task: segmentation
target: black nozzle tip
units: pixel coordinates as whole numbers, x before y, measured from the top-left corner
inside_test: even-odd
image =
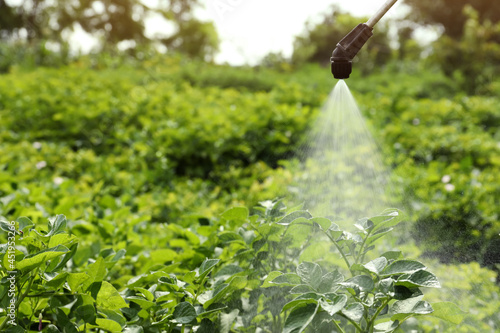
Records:
[[[331,63],[331,70],[333,75],[335,79],[348,79],[352,71],[352,62],[347,60],[342,61],[338,61],[332,60]]]

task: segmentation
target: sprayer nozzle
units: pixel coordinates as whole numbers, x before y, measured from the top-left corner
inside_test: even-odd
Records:
[[[357,26],[340,41],[332,54],[331,61],[331,68],[333,76],[338,79],[342,79],[349,78],[349,76],[352,71],[352,60],[369,38],[373,35],[372,28],[363,23]]]
[[[348,79],[352,71],[352,62],[350,61],[332,61],[331,64],[331,69],[332,73],[336,79]]]

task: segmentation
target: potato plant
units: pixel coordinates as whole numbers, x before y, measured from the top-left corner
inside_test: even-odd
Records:
[[[219,313],[227,308],[224,303],[232,293],[246,285],[246,278],[237,276],[208,278],[210,274],[219,263],[220,259],[205,259],[197,269],[182,274],[172,275],[166,265],[153,265],[144,273],[130,278],[120,292],[114,287],[117,283],[110,278],[110,272],[117,263],[127,261],[125,249],[116,252],[111,249],[102,250],[96,258],[92,258],[80,267],[76,266],[75,256],[80,241],[75,235],[67,233],[67,220],[62,214],[49,220],[47,231],[37,227],[27,218],[19,218],[16,223],[1,222],[2,230],[16,233],[15,247],[8,244],[1,245],[0,256],[2,261],[0,293],[2,309],[8,309],[12,297],[8,297],[9,280],[14,276],[15,286],[15,326],[4,311],[0,315],[0,332],[27,332],[32,330],[51,332],[81,332],[94,331],[117,332],[183,332],[188,328],[197,328],[199,332],[208,329],[215,329],[220,325],[227,325],[223,314],[219,320]],[[6,254],[15,251],[14,259]]]
[[[1,314],[0,328],[6,332],[25,332],[32,330],[59,332],[105,331],[110,332],[256,332],[260,330],[267,332],[394,332],[409,318],[430,315],[460,324],[462,313],[454,304],[444,302],[431,304],[424,300],[421,288],[441,286],[436,277],[420,262],[403,258],[400,251],[387,252],[372,260],[365,260],[377,240],[390,233],[402,219],[401,211],[391,209],[378,216],[359,220],[355,225],[360,231],[353,233],[342,231],[337,224],[326,218],[312,216],[300,206],[289,209],[280,200],[262,202],[253,215],[245,207],[235,207],[224,212],[216,226],[204,222],[193,231],[176,226],[127,225],[105,226],[99,238],[116,228],[115,241],[93,254],[89,250],[88,236],[81,232],[86,226],[83,222],[69,221],[62,214],[50,219],[48,224],[35,224],[28,218],[22,217],[11,223],[1,222],[2,230],[15,234],[15,246],[1,245],[0,252],[2,282],[0,291],[2,308],[8,308],[8,277],[15,272],[17,326],[9,325],[6,311]],[[345,266],[322,265],[311,261],[302,261],[311,245],[326,240],[337,252],[328,252],[344,261]],[[134,237],[148,243],[150,233],[164,233],[170,248],[153,250],[139,246]],[[200,259],[205,254],[212,258]]]
[[[355,225],[360,230],[354,233],[341,230],[337,224],[326,218],[313,218],[307,211],[296,211],[284,217],[276,223],[289,226],[298,225],[307,225],[318,229],[329,239],[343,259],[349,275],[345,276],[339,268],[328,272],[315,262],[302,262],[297,268],[295,273],[272,272],[266,279],[267,285],[277,285],[291,287],[290,293],[296,297],[283,307],[282,312],[288,313],[283,332],[290,333],[304,332],[308,328],[314,332],[330,332],[334,329],[338,332],[394,332],[408,319],[412,317],[433,314],[439,318],[450,319],[449,313],[457,314],[461,312],[455,304],[442,302],[435,304],[436,310],[427,301],[423,300],[424,295],[421,288],[441,288],[437,278],[420,261],[404,259],[401,252],[395,251],[386,252],[377,258],[365,263],[364,259],[367,253],[374,248],[374,243],[383,236],[389,234],[402,219],[401,211],[395,210],[388,210],[378,216],[359,220]]]

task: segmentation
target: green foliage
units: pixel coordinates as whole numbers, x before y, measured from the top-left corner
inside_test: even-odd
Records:
[[[299,217],[296,211],[283,218],[288,226],[300,224],[316,227],[327,236],[344,260],[351,277],[347,279],[338,269],[328,272],[323,270],[318,264],[311,262],[303,262],[297,267],[296,274],[273,275],[268,283],[293,287],[289,292],[296,297],[284,306],[282,311],[290,311],[284,325],[284,332],[303,332],[309,327],[315,332],[335,329],[340,332],[346,332],[352,327],[358,332],[394,332],[408,319],[414,316],[428,315],[435,311],[428,302],[422,300],[423,295],[419,288],[426,287],[441,288],[436,276],[428,271],[419,261],[400,259],[401,253],[389,252],[364,264],[364,257],[373,247],[373,243],[388,233],[404,219],[398,210],[389,210],[378,216],[359,220],[355,225],[360,231],[353,233],[342,231],[336,223],[324,218],[319,219]],[[456,314],[456,324],[460,323],[460,313],[455,310],[455,305],[447,303],[440,303],[438,316],[449,321]]]
[[[218,50],[219,40],[214,24],[210,22],[201,22],[195,19],[192,19],[179,25],[179,28],[177,32],[171,36],[162,39],[161,42],[166,45],[169,51],[175,51],[184,54],[193,58],[200,58],[206,60],[212,60]]]
[[[426,332],[493,332],[497,331],[500,323],[500,318],[499,314],[500,306],[498,302],[499,290],[498,285],[495,284],[496,274],[489,270],[482,268],[477,263],[461,264],[456,266],[448,265],[439,265],[435,263],[429,262],[429,265],[440,278],[442,289],[430,290],[426,295],[429,302],[439,301],[445,299],[453,302],[458,305],[458,308],[450,307],[448,311],[444,312],[440,310],[440,306],[436,307],[437,303],[432,303],[435,310],[432,316],[437,318],[427,317],[419,320],[419,324],[411,323],[412,329],[417,329],[417,327]],[[447,316],[452,323],[456,314],[460,314],[464,316],[462,323],[457,326],[448,324],[444,321],[438,319],[442,314]]]
[[[464,12],[467,19],[464,26],[462,36],[458,39],[453,39],[450,37],[444,36],[437,41],[434,46],[434,56],[435,62],[440,65],[445,74],[456,79],[468,94],[474,94],[484,92],[488,85],[493,81],[500,72],[497,64],[500,60],[500,48],[497,43],[500,39],[500,22],[494,23],[490,21],[480,21],[478,12],[474,10],[472,6],[465,6]]]
[[[173,275],[176,265],[170,265],[178,255],[172,250],[149,250],[143,245],[143,252],[137,258],[138,246],[119,249],[115,253],[109,239],[102,239],[111,246],[90,256],[83,254],[91,239],[86,237],[76,237],[78,225],[68,228],[66,217],[58,215],[46,225],[33,223],[25,217],[19,218],[16,223],[1,222],[2,228],[9,231],[9,242],[16,245],[15,260],[10,254],[15,245],[2,245],[0,254],[2,281],[2,308],[6,309],[12,297],[7,297],[8,278],[15,277],[16,299],[16,321],[22,333],[31,326],[35,318],[39,318],[41,327],[50,326],[53,332],[75,332],[94,328],[112,332],[138,329],[142,332],[173,331],[177,327],[201,327],[219,326],[217,318],[221,311],[228,307],[221,304],[231,298],[232,294],[246,286],[246,278],[234,275],[207,278],[219,263],[220,259],[205,259],[203,263],[199,253],[200,266],[195,269],[176,270],[182,274]],[[121,232],[132,232],[135,226],[121,225]],[[0,330],[7,328],[8,321],[3,312]],[[137,263],[145,260],[144,254],[149,254],[149,264],[143,267]],[[191,233],[191,240],[199,243],[198,237]],[[188,263],[187,253],[183,257],[184,264]],[[189,231],[177,229],[185,234]],[[161,259],[154,259],[159,255]]]
[[[70,61],[69,46],[67,43],[62,43],[58,51],[49,50],[47,47],[50,43],[45,40],[39,40],[41,41],[32,42],[29,48],[23,41],[9,42],[0,42],[0,73],[6,73],[16,66],[26,69],[32,69],[40,66],[53,67],[59,67],[67,65]]]
[[[270,182],[273,171],[268,165],[276,165],[278,159],[294,151],[307,124],[307,119],[313,112],[310,107],[298,105],[294,99],[285,99],[287,88],[283,85],[270,92],[251,93],[217,87],[221,82],[191,86],[184,78],[191,73],[191,66],[181,73],[181,59],[164,57],[162,67],[155,63],[144,69],[125,68],[94,71],[86,69],[66,68],[63,76],[59,70],[42,69],[29,73],[19,73],[5,76],[0,85],[2,127],[2,148],[0,197],[8,196],[1,205],[0,212],[8,218],[18,215],[32,216],[27,207],[41,206],[50,214],[63,213],[72,219],[84,215],[101,219],[109,210],[123,209],[156,221],[176,220],[182,215],[193,213],[209,216],[223,207],[243,199],[257,201],[267,194],[261,192],[274,187],[269,195],[274,196],[281,184]]]
[[[411,6],[413,10],[410,15],[411,19],[426,24],[438,24],[443,26],[447,35],[455,39],[460,39],[463,34],[467,19],[463,12],[464,8],[471,5],[479,14],[481,21],[488,20],[492,22],[496,22],[500,21],[500,3],[487,0],[477,0],[473,1],[463,0],[405,0],[406,3]]]
[[[436,315],[406,319],[399,331],[446,332],[494,332],[500,324],[496,274],[474,263],[444,267],[428,259],[418,259],[420,253],[434,253],[446,262],[477,260],[493,268],[498,256],[498,206],[492,193],[498,192],[498,97],[457,97],[457,83],[431,69],[407,67],[408,73],[394,73],[395,65],[363,80],[349,81],[366,119],[378,137],[395,174],[396,186],[405,190],[404,203],[419,243],[418,249],[405,234],[398,246],[411,256],[404,260],[393,247],[398,237],[376,243],[384,256],[373,256],[374,250],[359,257],[384,227],[372,232],[362,250],[355,232],[337,241],[357,274],[365,277],[350,280],[350,272],[329,238],[312,232],[331,225],[329,219],[313,218],[299,206],[287,210],[281,201],[267,201],[251,212],[245,206],[293,191],[293,180],[301,177],[294,164],[279,161],[300,148],[331,86],[331,73],[312,63],[291,74],[262,68],[230,68],[174,58],[149,58],[141,63],[111,57],[89,58],[59,70],[16,71],[2,77],[0,85],[0,213],[9,221],[18,218],[16,241],[20,246],[14,254],[25,278],[21,291],[25,292],[32,277],[34,297],[25,297],[19,310],[22,326],[36,328],[41,310],[44,330],[79,327],[86,321],[107,330],[139,332],[142,327],[187,330],[253,333],[259,328],[281,333],[287,321],[290,331],[302,329],[313,315],[333,316],[340,325],[349,325],[345,316],[357,322],[362,308],[349,300],[355,296],[375,297],[384,278],[409,286],[435,283],[433,277],[396,270],[409,259],[417,271],[425,271],[416,261],[423,260],[444,287],[437,292],[423,290]],[[343,277],[336,297],[316,299],[307,293],[326,294],[324,282],[336,281],[338,271]],[[420,311],[418,303],[397,305],[396,309]],[[308,301],[296,300],[282,314],[283,307],[294,300],[293,295],[306,295]],[[56,219],[46,222],[48,217],[63,213],[69,220]],[[381,312],[377,317],[389,321],[394,314]],[[360,231],[370,227],[367,218],[359,223]],[[468,311],[461,324],[455,325],[462,310]],[[334,330],[332,318],[325,324],[328,333]],[[294,308],[301,321],[289,316]],[[377,327],[390,331],[392,324]],[[459,304],[455,308],[442,300]]]
[[[395,171],[396,181],[405,188],[402,199],[408,211],[415,221],[415,235],[428,252],[437,254],[443,261],[459,260],[464,262],[474,260],[490,265],[498,260],[498,256],[493,255],[500,227],[495,196],[500,182],[498,178],[500,164],[498,158],[499,151],[497,133],[500,118],[491,111],[498,108],[498,100],[493,98],[459,98],[435,101],[427,100],[416,101],[403,97],[400,101],[385,100],[380,108],[388,111],[392,108],[397,117],[389,118],[377,117],[373,119],[383,128],[382,134],[386,143],[391,146],[396,154],[389,161],[398,166]]]
[[[2,0],[0,4],[0,34],[3,41],[0,46],[3,50],[14,46],[15,57],[3,58],[0,63],[0,71],[4,72],[14,65],[31,65],[33,53],[37,58],[45,56],[50,59],[36,59],[35,66],[59,66],[65,64],[69,58],[68,39],[74,29],[79,28],[97,38],[100,45],[92,51],[116,52],[120,42],[127,42],[133,53],[146,46],[153,48],[160,44],[165,45],[170,53],[179,52],[191,57],[212,60],[218,48],[219,40],[213,23],[200,21],[194,17],[193,11],[201,5],[197,0],[172,0],[147,4],[139,0],[109,0],[105,1],[89,0],[58,0],[52,1],[38,0],[31,3],[21,2],[9,4]],[[154,36],[146,36],[145,20],[155,14],[156,19],[163,19],[163,23],[168,23],[174,28],[173,33],[161,33]],[[45,43],[50,44],[52,52],[45,50]],[[54,63],[56,59],[67,60]],[[25,51],[15,50],[17,46]],[[46,53],[54,53],[50,58]]]

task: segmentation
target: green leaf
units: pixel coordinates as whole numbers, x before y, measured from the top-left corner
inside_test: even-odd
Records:
[[[66,313],[60,308],[56,308],[55,310],[57,321],[58,326],[62,328],[63,332],[72,333],[77,333],[79,332],[76,328],[74,324],[68,318]]]
[[[94,300],[90,295],[80,294],[73,308],[73,312],[74,311],[77,319],[92,324],[96,324],[95,320],[97,319],[95,306],[94,305]]]
[[[300,305],[311,304],[317,304],[321,296],[315,293],[309,293],[301,295],[300,296],[289,302],[284,305],[281,311],[282,313],[290,309],[292,309]]]
[[[120,324],[115,321],[109,319],[98,318],[96,321],[97,325],[88,325],[88,327],[93,328],[98,328],[111,332],[122,332],[122,328]]]
[[[336,223],[332,222],[329,228],[328,227],[328,231],[332,237],[336,240],[338,240],[344,233]]]
[[[146,299],[146,298],[139,296],[128,296],[126,299],[131,302],[133,302],[139,305],[142,309],[147,310],[154,306],[155,304],[154,302]]]
[[[170,275],[168,276],[161,276],[158,280],[159,283],[165,285],[168,291],[173,292],[180,291],[184,286],[184,282],[177,280],[176,276],[174,275]]]
[[[233,207],[221,214],[221,217],[228,221],[231,220],[245,220],[249,217],[249,212],[248,208],[244,207]]]
[[[214,276],[217,279],[228,278],[238,273],[239,273],[243,272],[243,268],[237,265],[224,265],[221,269],[220,268]]]
[[[57,215],[56,217],[50,218],[49,219],[49,231],[47,235],[45,236],[50,236],[62,233],[65,231],[67,223],[67,218],[63,215]]]
[[[388,251],[383,254],[380,256],[384,257],[388,260],[397,260],[402,257],[402,252],[400,251]]]
[[[86,270],[87,274],[89,277],[89,279],[85,280],[82,285],[83,291],[87,291],[94,282],[99,282],[103,281],[103,280],[106,275],[106,271],[104,259],[100,256],[94,263],[88,266]]]
[[[464,318],[467,313],[461,310],[456,304],[449,302],[438,302],[432,304],[434,311],[431,316],[450,322],[456,325],[460,325]]]
[[[82,283],[90,278],[87,273],[69,273],[69,275],[67,281],[71,291],[75,293],[78,289],[82,284]]]
[[[1,220],[3,221],[0,221],[0,229],[7,233],[12,232],[16,232],[15,226],[11,225],[9,222],[5,221]]]
[[[304,331],[311,322],[316,314],[319,308],[319,304],[308,304],[304,305],[300,305],[294,308],[286,319],[283,331],[283,333],[300,333]]]
[[[295,220],[299,218],[303,218],[308,219],[312,218],[312,215],[307,211],[295,211],[291,213],[278,220],[276,223],[282,225],[288,225],[292,223]]]
[[[53,235],[50,239],[48,246],[51,248],[55,247],[58,245],[63,245],[67,247],[70,247],[74,242],[78,240],[76,236],[72,235],[64,234],[56,234],[58,235]]]
[[[297,274],[305,284],[309,284],[312,287],[317,290],[321,282],[323,276],[323,272],[321,268],[318,264],[310,262],[302,262],[297,268]]]
[[[103,314],[108,319],[114,320],[115,322],[119,323],[122,327],[126,325],[127,321],[127,320],[124,316],[122,311],[130,308],[122,308],[119,310],[115,310],[100,308],[99,310],[100,314]]]
[[[416,297],[400,301],[396,301],[392,306],[390,310],[390,314],[428,314],[433,312],[432,306],[427,302],[422,300],[423,296]]]
[[[187,302],[182,302],[177,305],[174,310],[173,315],[173,321],[180,324],[188,324],[195,320],[196,316],[197,316],[195,308],[189,303]]]
[[[73,243],[69,249],[70,251],[66,253],[58,264],[53,270],[54,271],[56,271],[61,268],[65,267],[66,263],[74,256],[76,252],[78,247],[78,243]]]
[[[45,286],[54,290],[58,290],[66,281],[69,274],[68,272],[61,272],[56,276],[46,283],[45,282]]]
[[[21,327],[19,326],[9,326],[9,327],[5,329],[2,333],[26,333],[28,332]],[[7,319],[8,318],[4,319],[7,320]]]
[[[197,318],[199,319],[207,317],[211,315],[212,314],[219,312],[228,308],[227,306],[223,306],[219,307],[215,307],[215,308],[210,307],[210,310],[200,312],[198,309],[197,313]],[[203,308],[200,309],[203,310]]]
[[[360,322],[363,317],[364,313],[364,308],[362,304],[357,302],[355,303],[350,304],[343,309],[342,308],[342,313],[348,318],[358,323]]]
[[[408,274],[404,274],[397,279],[396,285],[401,285],[407,287],[407,288],[424,287],[441,288],[440,283],[435,275],[425,270],[420,270],[410,275]]]
[[[391,333],[395,331],[399,326],[399,324],[400,324],[398,320],[394,321],[390,321],[378,324],[374,326],[375,332],[378,333]]]
[[[344,281],[344,276],[337,270],[333,271],[326,274],[321,278],[321,281],[317,289],[319,293],[325,293],[332,292],[338,289],[338,284]]]
[[[303,218],[296,219],[287,226],[286,225],[286,230],[284,235],[281,241],[286,244],[287,248],[291,249],[298,248],[302,248],[306,242],[313,229],[313,221]]]
[[[155,263],[164,263],[172,261],[175,261],[177,257],[177,252],[174,251],[170,249],[156,249],[158,250],[154,250],[150,251],[150,257],[152,262]]]
[[[106,281],[103,281],[100,289],[97,295],[96,303],[98,307],[101,307],[105,309],[115,310],[119,310],[119,309],[128,307],[128,305],[123,299],[113,285]]]
[[[58,245],[58,246],[41,251],[33,255],[26,256],[24,259],[18,262],[16,266],[18,270],[25,271],[29,271],[46,263],[47,261],[63,255],[70,250],[62,245]]]
[[[375,226],[373,222],[369,219],[366,218],[359,220],[353,225],[365,233],[369,231]]]
[[[248,281],[247,280],[247,276],[235,276],[229,280],[229,283],[232,288],[236,290],[242,289],[246,287]]]
[[[370,245],[385,235],[391,232],[394,228],[381,228],[371,234],[370,235],[367,239],[366,244]]]
[[[387,278],[380,281],[378,286],[378,290],[382,293],[386,295],[391,294],[391,296],[394,292],[394,279],[390,278]]]
[[[373,280],[370,276],[366,275],[359,275],[352,278],[351,278],[340,284],[347,288],[352,288],[355,292],[357,289],[362,292],[367,292],[372,291],[375,285]]]
[[[109,262],[117,262],[126,255],[126,251],[125,249],[121,249],[117,252],[116,252],[114,256],[110,259],[106,258],[106,261]]]
[[[417,288],[411,288],[411,289],[401,285],[393,285],[394,291],[394,298],[397,300],[404,300],[406,299],[421,296],[424,294]]]
[[[405,219],[405,216],[400,210],[396,209],[387,209],[389,210],[385,210],[382,214],[378,216],[372,217],[370,219],[373,223],[375,226],[373,230],[374,231],[375,231],[382,228],[387,228],[394,227]]]
[[[301,284],[301,280],[299,276],[296,274],[291,273],[287,273],[278,276],[270,282],[275,285],[278,284],[282,286],[294,286],[300,284]]]
[[[0,258],[2,258],[2,267],[6,269],[8,271],[14,271],[16,268],[17,263],[21,261],[25,258],[24,253],[17,248],[15,248],[14,251],[15,260],[13,262],[12,259],[7,254],[3,255],[3,259],[1,254]],[[7,246],[8,248],[7,244],[3,244],[5,250],[6,252]]]
[[[382,276],[387,276],[406,273],[406,274],[410,274],[420,270],[426,269],[426,266],[421,263],[417,261],[411,260],[399,260],[394,262],[385,268],[382,273]]]
[[[363,242],[363,240],[360,235],[351,233],[349,232],[343,231],[341,237],[340,241],[352,244],[358,243],[359,244]]]
[[[144,288],[138,287],[133,288],[137,291],[141,292],[144,297],[149,301],[154,301],[154,297],[153,293],[149,290]]]
[[[220,316],[220,333],[228,333],[230,332],[232,327],[235,322],[236,317],[238,316],[239,311],[240,310],[236,309],[228,313],[221,313]]]
[[[290,294],[299,294],[312,293],[316,291],[311,287],[311,286],[303,284],[293,287],[290,291]]]
[[[105,258],[105,267],[109,270],[121,259],[125,256],[126,252],[126,250],[125,249],[121,249],[113,255]]]
[[[383,271],[386,266],[387,266],[388,262],[386,258],[385,257],[381,257],[371,261],[364,265],[363,265],[368,271],[373,273],[377,275],[379,275],[381,271]]]
[[[203,319],[200,326],[196,332],[197,333],[217,333],[216,329],[215,324],[210,321],[209,319]]]
[[[210,259],[206,258],[201,265],[199,269],[199,277],[198,275],[197,281],[202,281],[214,268],[220,261],[219,259]]]
[[[319,300],[319,304],[323,310],[327,312],[330,316],[332,316],[338,312],[343,309],[347,302],[348,298],[346,295],[333,295],[327,298],[323,298]]]
[[[234,232],[226,231],[218,234],[217,236],[220,242],[225,243],[236,242],[240,242],[244,243],[244,240],[242,236]]]
[[[275,287],[275,285],[271,283],[275,278],[281,275],[283,275],[283,273],[278,271],[273,271],[269,273],[265,279],[261,287],[263,288],[274,287]],[[300,281],[299,282],[300,284]]]
[[[311,219],[312,221],[320,226],[323,231],[327,231],[332,225],[332,221],[327,218],[320,217],[316,217]]]
[[[19,224],[19,230],[24,232],[24,229],[34,226],[33,222],[28,218],[26,217],[20,217],[16,220]]]
[[[214,289],[208,292],[204,293],[205,300],[202,301],[203,297],[199,297],[200,304],[201,302],[206,310],[211,304],[217,303],[223,300],[226,296],[239,289],[243,289],[247,284],[247,277],[241,276],[236,276],[226,283],[220,284]]]

